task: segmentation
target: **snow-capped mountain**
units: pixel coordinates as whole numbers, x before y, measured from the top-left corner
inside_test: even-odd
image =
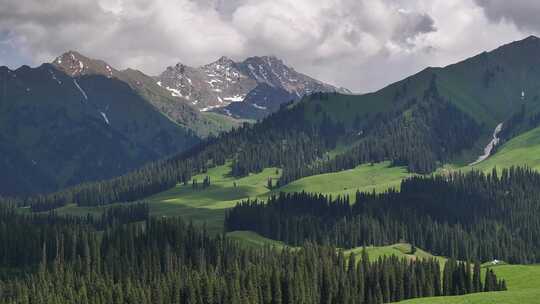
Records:
[[[194,107],[190,105],[188,101],[171,95],[171,92],[156,84],[156,80],[152,77],[145,74],[140,71],[132,69],[119,70],[101,60],[89,58],[75,51],[69,51],[52,60],[52,65],[58,70],[75,79],[83,77],[94,76],[103,77],[112,81],[119,80],[128,85],[158,110],[177,123],[191,129],[199,136],[204,137],[211,133],[216,133],[223,130],[224,127],[207,119]],[[51,77],[56,77],[52,71],[51,72]]]
[[[109,78],[118,77],[119,71],[116,70],[103,61],[88,58],[75,51],[69,51],[57,57],[52,63],[55,67],[72,77],[79,77],[85,75],[103,75]]]
[[[240,113],[236,113],[239,108],[248,106],[260,112],[256,117],[248,117],[246,118],[258,118],[271,112],[282,103],[297,99],[307,94],[318,92],[337,92],[346,94],[351,93],[347,90],[327,84],[300,73],[284,64],[281,60],[273,56],[265,56],[261,57],[251,57],[241,62],[236,62],[226,57],[222,57],[215,62],[196,68],[191,67],[181,64],[169,67],[157,78],[157,84],[169,91],[172,96],[187,100],[202,111],[216,110],[232,116],[246,117],[245,108]],[[240,107],[237,103],[243,103],[247,104]]]

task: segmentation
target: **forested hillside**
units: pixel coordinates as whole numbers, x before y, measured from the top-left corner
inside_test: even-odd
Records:
[[[111,178],[133,170],[147,163],[177,153],[198,143],[200,139],[192,130],[171,121],[156,109],[127,84],[115,78],[109,78],[99,75],[91,75],[74,78],[48,64],[36,68],[22,67],[14,71],[0,67],[0,149],[3,156],[0,160],[0,195],[25,195],[53,191],[87,181]]]
[[[502,141],[507,140],[535,126],[537,119],[538,89],[533,80],[540,77],[535,68],[537,59],[526,55],[540,48],[540,39],[531,37],[445,68],[428,69],[374,93],[356,96],[322,93],[311,95],[299,102],[282,106],[280,110],[255,125],[245,125],[217,138],[208,140],[187,152],[154,164],[113,180],[81,185],[56,194],[28,198],[20,203],[33,206],[34,210],[45,210],[73,203],[83,206],[109,204],[113,202],[134,201],[173,187],[178,183],[188,183],[193,175],[205,172],[209,168],[232,161],[231,175],[238,177],[270,167],[284,168],[276,187],[281,187],[299,178],[316,174],[352,169],[361,164],[388,161],[393,165],[406,166],[411,173],[431,173],[441,166],[454,161],[473,162],[487,143],[497,122],[502,122]],[[525,74],[528,80],[518,83],[507,78]],[[468,82],[456,81],[455,77],[466,74]],[[463,93],[457,96],[455,89]]]
[[[466,260],[471,258],[486,261],[497,259],[515,263],[536,263],[540,261],[539,250],[540,230],[538,196],[537,190],[540,185],[540,174],[535,171],[521,168],[504,169],[500,175],[495,169],[490,175],[474,171],[464,174],[459,173],[428,177],[412,177],[403,181],[399,193],[392,189],[382,194],[357,192],[354,205],[349,197],[329,198],[319,194],[298,193],[288,194],[283,193],[266,201],[249,200],[241,203],[229,211],[226,218],[226,227],[229,231],[250,230],[270,238],[294,245],[299,245],[309,242],[347,248],[368,245],[384,245],[404,241],[410,242],[435,254]]]
[[[284,250],[278,252],[271,248],[248,249],[221,236],[209,236],[203,231],[176,219],[149,219],[144,204],[132,207],[110,209],[101,219],[57,217],[53,214],[33,216],[18,216],[12,208],[0,207],[0,237],[3,241],[0,253],[0,303],[75,303],[232,303],[363,303],[370,304],[429,296],[456,295],[485,291],[506,290],[506,281],[498,279],[494,272],[488,271],[483,280],[478,261],[473,268],[469,263],[449,260],[441,270],[438,259],[412,260],[385,257],[371,262],[365,250],[359,258],[351,253],[347,259],[342,252],[336,253],[335,248],[309,245],[299,250]]]

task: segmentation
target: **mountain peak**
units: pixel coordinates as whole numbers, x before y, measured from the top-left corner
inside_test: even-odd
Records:
[[[250,108],[262,105],[272,105],[271,109],[277,109],[279,104],[315,92],[349,92],[340,88],[336,88],[303,74],[297,72],[275,56],[266,55],[264,56],[253,56],[239,62],[234,61],[228,57],[222,55],[217,61],[195,68],[179,65],[167,68],[158,78],[158,83],[171,92],[172,96],[185,98],[202,111],[207,111],[211,109],[226,107],[231,104],[248,100],[253,102],[256,106],[249,104]]]
[[[219,62],[232,62],[233,60],[226,56],[222,56],[216,61]]]
[[[83,55],[76,51],[70,50],[55,58],[52,63],[56,67],[72,77],[76,77],[89,74],[97,74],[106,76],[110,78],[116,71],[109,65],[103,61],[91,59]]]
[[[61,55],[55,58],[52,63],[63,65],[66,62],[78,60],[78,61],[85,62],[90,60],[89,58],[84,56],[78,52],[73,50],[70,50],[65,52]]]
[[[210,67],[219,65],[222,66],[230,66],[235,64],[235,62],[233,60],[226,56],[221,56],[219,59],[209,64],[202,66],[205,67]]]

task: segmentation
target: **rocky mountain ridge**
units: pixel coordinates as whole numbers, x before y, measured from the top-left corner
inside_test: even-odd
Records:
[[[336,92],[350,95],[350,91],[327,84],[298,72],[283,63],[283,61],[273,56],[262,56],[260,57],[250,57],[243,61],[236,62],[229,58],[223,57],[212,63],[195,68],[179,63],[166,69],[162,74],[157,77],[157,84],[170,92],[171,96],[187,100],[192,105],[204,112],[213,110],[231,116],[243,118],[259,118],[270,113],[283,103],[298,99],[305,95],[317,92]],[[249,111],[262,112],[255,115]]]

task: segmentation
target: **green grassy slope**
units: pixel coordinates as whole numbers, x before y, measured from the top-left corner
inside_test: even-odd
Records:
[[[493,167],[502,168],[521,165],[526,165],[534,169],[540,169],[540,128],[536,128],[520,135],[512,139],[500,147],[496,153],[483,162],[473,167],[482,170],[491,170]]]
[[[352,197],[357,190],[364,191],[375,191],[379,192],[387,190],[389,188],[399,188],[400,181],[410,175],[405,167],[390,167],[390,162],[384,162],[371,165],[368,164],[359,166],[354,169],[331,173],[312,176],[300,179],[282,187],[278,191],[291,192],[296,192],[303,191],[329,194],[334,196],[347,194]]]
[[[433,255],[419,248],[414,252],[416,253],[411,253],[411,245],[407,243],[400,243],[391,245],[387,246],[372,246],[366,247],[366,250],[370,259],[371,260],[375,260],[381,257],[386,256],[391,256],[393,255],[399,258],[406,258],[410,260],[436,258],[442,266],[443,266],[447,259],[443,257]],[[358,247],[353,249],[348,250],[344,251],[345,255],[353,254],[360,259],[363,247]]]
[[[390,167],[388,162],[362,165],[354,169],[333,173],[324,174],[303,178],[293,182],[281,188],[270,191],[267,187],[267,181],[269,177],[275,179],[279,178],[279,169],[276,175],[276,168],[269,168],[260,173],[241,178],[235,178],[229,175],[230,171],[230,164],[209,169],[207,174],[199,175],[195,177],[200,183],[206,175],[211,178],[211,186],[206,189],[194,190],[191,185],[178,185],[174,188],[148,198],[152,214],[158,216],[181,216],[199,223],[207,222],[209,230],[218,232],[222,230],[223,220],[226,209],[235,205],[238,201],[250,198],[265,198],[272,193],[305,191],[322,193],[335,196],[347,194],[353,197],[356,190],[367,191],[384,191],[389,188],[398,188],[401,180],[410,176],[405,167]],[[442,173],[449,170],[469,170],[474,169],[490,171],[495,165],[498,169],[515,165],[526,165],[536,169],[540,169],[540,127],[523,134],[509,141],[498,149],[498,152],[483,162],[473,167],[468,166],[448,165],[438,171]],[[83,208],[71,205],[58,209],[58,213],[82,215],[101,212],[101,208]],[[232,183],[238,184],[235,188]]]
[[[540,265],[500,265],[498,266],[492,266],[498,276],[505,279],[508,287],[508,291],[471,294],[462,296],[436,297],[415,299],[401,302],[400,303],[422,304],[426,303],[455,304],[510,304],[517,303],[521,304],[538,303],[540,298]],[[437,258],[442,266],[447,258],[432,255],[418,248],[415,254],[410,254],[410,244],[403,244],[375,247],[366,247],[370,260],[374,260],[380,257],[393,255],[410,259],[427,258]],[[284,245],[280,242],[265,238],[253,232],[238,231],[228,233],[228,237],[239,241],[247,246],[264,246],[269,245],[281,249]],[[343,252],[347,255],[353,253],[359,257],[363,248],[356,248]]]
[[[468,114],[488,130],[492,129],[512,113],[521,107],[521,91],[526,92],[526,101],[536,109],[540,103],[540,70],[532,67],[538,63],[538,59],[535,55],[540,47],[540,39],[532,37],[500,47],[490,52],[485,52],[461,62],[442,68],[428,68],[418,73],[372,93],[361,95],[331,95],[326,99],[318,100],[313,96],[305,109],[312,115],[317,112],[317,108],[328,114],[333,118],[346,124],[351,123],[357,115],[361,117],[365,114],[371,114],[396,110],[398,100],[422,99],[425,90],[430,86],[430,82],[435,78],[440,95],[449,100],[464,112]]]
[[[371,261],[384,256],[396,256],[400,258],[406,258],[410,260],[428,258],[434,258],[440,261],[441,265],[445,263],[447,259],[439,256],[435,256],[419,248],[418,247],[414,254],[411,253],[411,245],[407,243],[400,243],[386,246],[370,246],[365,248]],[[243,245],[255,247],[271,246],[280,249],[287,247],[291,248],[282,242],[273,240],[260,235],[257,233],[249,231],[236,231],[227,233],[228,238],[238,241]],[[363,247],[358,247],[344,251],[344,255],[347,256],[353,254],[360,259]]]
[[[206,222],[210,231],[221,231],[226,208],[233,207],[237,202],[249,198],[259,198],[264,199],[273,193],[302,191],[317,192],[336,196],[345,194],[354,195],[357,189],[364,191],[383,191],[391,187],[399,187],[399,181],[409,175],[404,167],[389,167],[387,162],[373,165],[363,165],[351,170],[304,178],[284,187],[271,190],[267,188],[267,178],[277,179],[281,171],[275,168],[268,168],[257,174],[251,174],[247,177],[237,178],[230,176],[230,165],[219,166],[208,170],[207,174],[203,174],[193,177],[200,182],[208,175],[211,180],[211,186],[206,189],[195,190],[191,184],[185,185],[178,185],[174,188],[148,198],[153,216],[181,216],[199,223]]]
[[[282,249],[288,246],[282,242],[273,240],[262,236],[254,232],[250,231],[236,231],[227,233],[227,238],[238,241],[242,245],[250,247],[259,247],[270,246],[277,249]]]
[[[209,170],[207,174],[203,174],[193,177],[201,184],[205,176],[209,176],[211,181],[210,187],[203,189],[193,189],[192,184],[184,185],[179,184],[174,188],[148,198],[150,205],[152,214],[160,216],[181,216],[199,223],[206,222],[210,231],[222,231],[224,215],[226,209],[232,207],[239,201],[248,198],[253,198],[263,195],[270,190],[266,187],[268,178],[278,178],[280,173],[276,168],[268,168],[257,174],[250,174],[249,176],[238,179],[230,176],[230,165],[224,165]]]
[[[540,274],[540,265],[504,265],[493,267],[498,277],[506,279],[508,291],[501,292],[479,293],[460,296],[423,298],[400,302],[400,303],[421,304],[427,303],[432,304],[514,304],[520,304],[539,303],[540,301]]]
[[[356,190],[367,191],[383,191],[391,187],[399,187],[399,182],[409,175],[404,167],[390,167],[388,162],[371,165],[363,165],[351,170],[303,178],[281,188],[271,190],[266,187],[268,178],[275,180],[280,176],[280,170],[275,168],[268,168],[259,173],[240,178],[230,176],[230,164],[209,169],[207,173],[198,175],[194,177],[200,184],[205,177],[210,176],[211,186],[205,189],[194,189],[191,184],[186,185],[180,184],[169,190],[150,197],[145,200],[150,203],[151,214],[155,216],[180,216],[198,223],[206,223],[210,231],[218,232],[222,231],[224,216],[226,209],[232,207],[239,201],[249,198],[259,198],[263,199],[274,193],[304,191],[322,193],[335,196],[347,194],[353,196]],[[89,213],[98,214],[102,212],[103,207],[80,207],[73,205],[69,205],[56,210],[60,214],[85,215]]]

